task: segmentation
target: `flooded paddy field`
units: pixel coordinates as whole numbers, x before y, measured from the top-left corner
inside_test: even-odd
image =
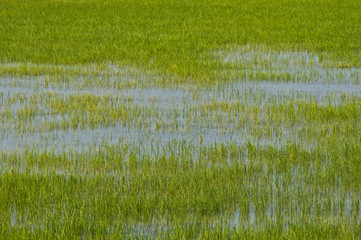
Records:
[[[359,170],[361,151],[361,68],[338,68],[306,52],[278,52],[247,46],[231,50],[220,50],[212,53],[219,64],[218,73],[221,81],[207,85],[192,83],[177,83],[153,72],[112,64],[77,66],[8,63],[1,65],[0,94],[0,189],[2,201],[7,203],[0,206],[1,236],[33,236],[68,238],[154,238],[265,238],[269,236],[295,238],[321,237],[326,238],[359,238],[361,234],[361,175]]]

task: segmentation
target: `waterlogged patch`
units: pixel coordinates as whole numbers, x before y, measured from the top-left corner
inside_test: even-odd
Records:
[[[18,86],[20,87],[45,88],[49,88],[53,87],[57,88],[86,89],[100,89],[104,88],[111,89],[116,89],[138,87],[145,87],[151,84],[156,84],[163,81],[163,77],[158,74],[151,71],[143,70],[130,66],[120,66],[112,63],[106,64],[82,65],[64,65],[44,64],[22,63],[2,63],[0,69],[0,76],[8,82],[9,80],[12,87]],[[27,80],[31,77],[31,81]]]
[[[121,68],[112,64],[87,66],[67,66],[9,63],[3,65],[3,71],[9,75],[2,78],[0,83],[1,125],[0,150],[8,152],[36,148],[43,151],[67,152],[71,150],[82,151],[91,147],[97,149],[102,145],[129,144],[139,148],[140,152],[148,154],[162,154],[167,152],[167,147],[181,142],[199,147],[204,145],[225,144],[246,145],[249,141],[257,146],[283,146],[290,142],[297,143],[314,143],[316,139],[308,138],[311,126],[306,125],[311,121],[321,118],[323,113],[316,112],[313,116],[305,117],[308,110],[317,109],[326,111],[328,105],[331,111],[341,111],[344,104],[351,105],[358,100],[361,93],[360,85],[349,83],[324,83],[253,81],[235,81],[203,88],[191,85],[160,87],[156,85],[152,75],[133,68]],[[243,53],[229,53],[225,60],[233,62],[239,61],[258,62],[265,58],[269,66],[276,59],[281,66],[310,65],[313,60],[311,55],[259,53],[254,49],[243,49]],[[197,157],[197,150],[191,156]],[[28,72],[30,76],[20,76]]]
[[[361,68],[342,68],[332,67],[330,62],[325,54],[321,58],[318,54],[307,52],[292,52],[271,50],[265,47],[247,46],[241,46],[231,49],[220,49],[214,53],[216,60],[220,65],[219,70],[223,78],[234,80],[244,79],[254,81],[275,81],[321,83],[351,83],[358,84],[361,80]]]
[[[25,227],[42,231],[44,226],[69,223],[69,213],[81,209],[88,214],[86,218],[82,215],[80,220],[87,228],[100,227],[95,219],[102,215],[107,221],[105,231],[111,234],[121,233],[134,237],[160,237],[188,231],[198,235],[213,233],[226,229],[231,235],[244,231],[266,232],[271,228],[287,233],[299,225],[316,227],[341,224],[347,227],[349,233],[355,233],[360,223],[360,199],[358,165],[361,110],[361,87],[352,79],[354,72],[340,81],[291,81],[283,80],[251,81],[248,74],[252,71],[259,73],[257,66],[268,66],[270,72],[284,73],[298,71],[311,79],[313,73],[325,71],[324,63],[312,63],[313,55],[262,53],[248,49],[243,54],[232,52],[227,55],[223,67],[224,71],[235,71],[242,63],[247,77],[202,87],[190,83],[181,85],[168,80],[166,86],[159,84],[159,75],[129,67],[121,67],[113,65],[70,66],[24,64],[4,64],[0,87],[0,165],[1,177],[12,186],[9,197],[22,195],[35,199],[36,207],[29,207],[28,200],[9,207],[6,220],[9,228],[18,229]],[[62,201],[47,198],[56,190]],[[33,211],[28,213],[24,209],[24,204]],[[49,200],[38,204],[38,198]],[[39,212],[39,207],[48,214]],[[16,187],[23,184],[27,187]]]

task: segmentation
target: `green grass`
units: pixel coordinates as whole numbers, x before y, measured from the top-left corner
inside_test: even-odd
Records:
[[[0,239],[357,239],[361,237],[361,133],[359,123],[361,119],[361,52],[361,8],[357,1],[306,0],[250,1],[213,1],[49,0],[0,0]]]
[[[0,60],[4,62],[23,62],[69,64],[116,62],[153,70],[169,75],[176,75],[182,79],[189,78],[199,81],[203,79],[214,79],[213,70],[216,62],[209,58],[209,53],[220,48],[249,44],[263,44],[273,48],[287,50],[307,50],[315,52],[331,54],[335,65],[342,59],[342,66],[360,66],[361,10],[357,1],[310,0],[300,1],[279,0],[275,1],[149,1],[52,1],[48,0],[26,1],[8,1],[2,0],[0,18],[1,22],[0,35],[2,42],[0,48],[1,56]]]

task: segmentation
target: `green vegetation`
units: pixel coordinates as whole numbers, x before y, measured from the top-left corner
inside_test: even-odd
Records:
[[[360,66],[361,9],[357,0],[347,1],[321,0],[284,0],[270,1],[258,0],[254,1],[216,0],[195,1],[191,0],[174,1],[162,0],[133,1],[127,0],[81,0],[1,0],[0,26],[0,60],[8,62],[29,62],[40,63],[73,64],[113,62],[154,70],[164,73],[197,80],[206,79],[216,79],[212,72],[218,63],[209,57],[209,53],[220,48],[250,44],[264,44],[278,50],[304,50],[331,54],[334,64],[344,66]]]
[[[178,239],[357,239],[361,237],[361,101],[361,66],[360,62],[361,10],[357,1],[306,0],[300,1],[167,1],[27,0],[0,0],[0,239]]]

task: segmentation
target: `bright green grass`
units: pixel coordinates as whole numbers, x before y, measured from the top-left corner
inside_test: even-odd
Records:
[[[334,64],[338,65],[338,61],[342,60],[342,66],[360,66],[361,8],[357,0],[347,1],[321,0],[316,1],[310,0],[294,1],[288,0],[266,1],[219,1],[215,0],[203,1],[155,1],[109,0],[105,1],[39,0],[26,1],[18,0],[11,1],[1,0],[0,5],[0,60],[10,62],[25,62],[69,64],[115,62],[151,69],[170,75],[195,78],[196,81],[215,77],[214,70],[216,62],[212,60],[209,53],[224,47],[248,44],[262,44],[279,49],[299,49],[331,54]]]
[[[148,1],[43,0],[33,1],[0,1],[0,239],[301,239],[357,239],[361,237],[361,128],[360,67],[361,5],[356,1]],[[303,91],[288,92],[291,86],[299,86]],[[319,88],[327,92],[313,92]],[[120,135],[125,138],[113,140]]]

